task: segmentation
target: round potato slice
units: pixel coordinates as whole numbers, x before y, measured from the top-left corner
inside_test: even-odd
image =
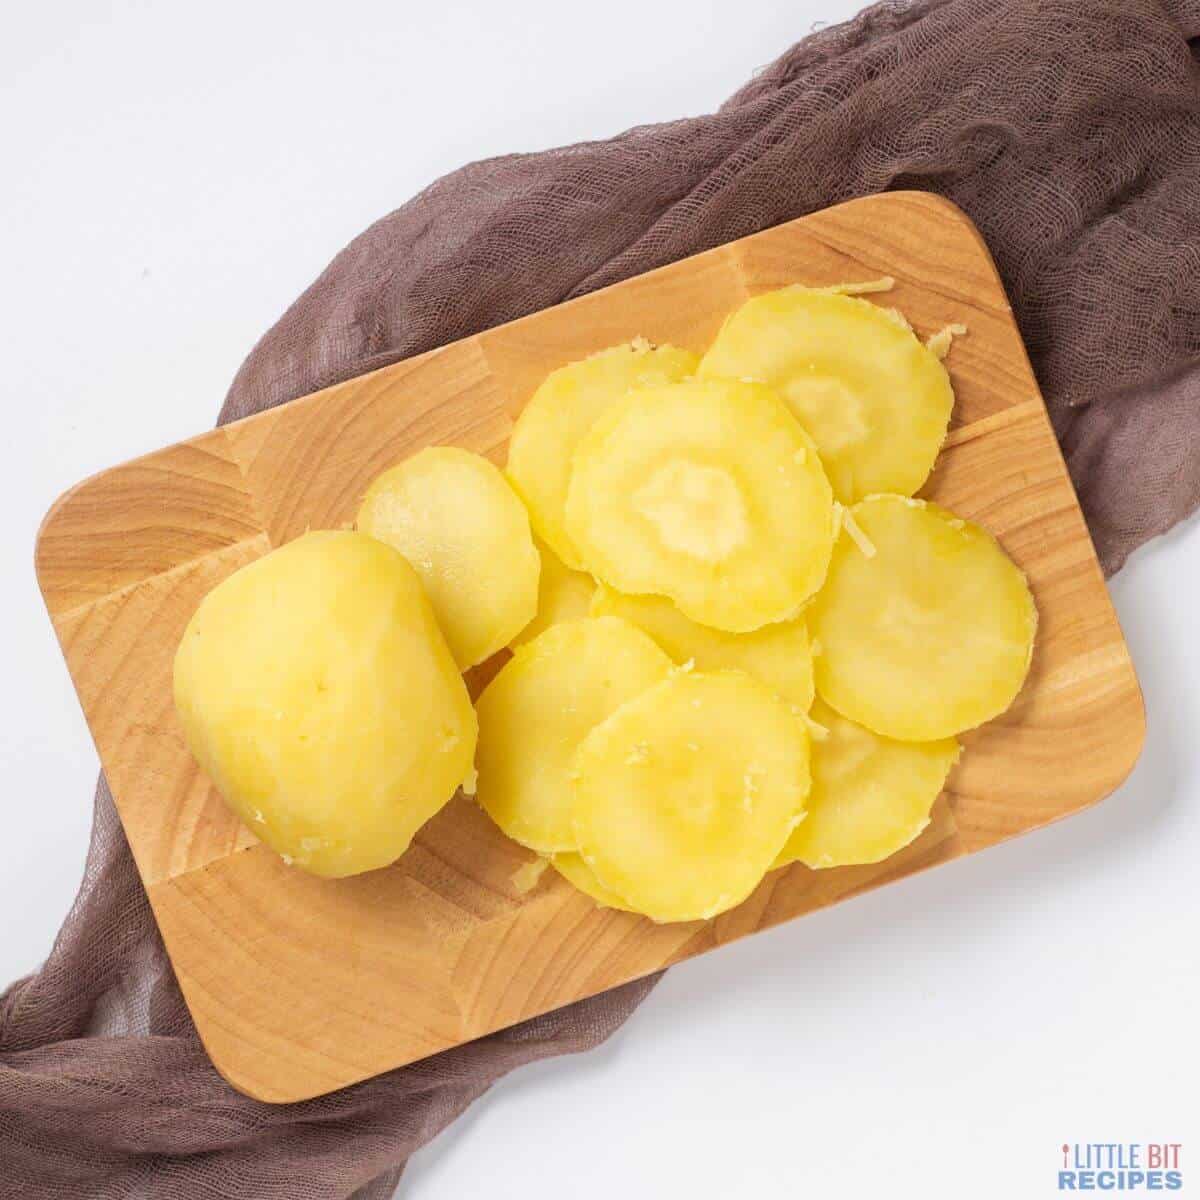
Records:
[[[618,618],[606,617],[558,624],[519,648],[482,693],[476,705],[480,726],[476,799],[508,836],[543,855],[577,848],[571,821],[573,757],[580,743],[593,728],[623,704],[665,678],[673,668],[670,658],[644,633]]]
[[[573,885],[601,906],[630,912],[634,911],[624,900],[602,884],[580,854],[576,852],[563,852],[552,856],[551,863],[558,872]]]
[[[573,817],[579,852],[604,887],[635,910],[661,922],[707,919],[745,900],[774,862],[803,810],[809,787],[809,749],[806,728],[767,687],[740,671],[705,674],[679,672],[621,707],[587,736],[575,757],[576,789]]]
[[[679,664],[690,662],[700,671],[740,669],[768,685],[778,695],[802,713],[808,712],[814,698],[813,659],[804,618],[765,626],[748,634],[732,634],[693,622],[664,596],[626,595],[601,584],[597,586],[591,604],[591,614],[620,616],[645,631]]]
[[[841,716],[818,700],[813,707],[812,718],[826,733],[812,744],[812,785],[804,821],[796,827],[774,865],[778,867],[799,861],[814,869],[879,862],[911,842],[927,827],[932,807],[959,755],[959,745],[953,737],[932,742],[900,742],[877,734]]]
[[[567,499],[567,526],[591,573],[620,593],[667,595],[691,620],[731,632],[748,632],[792,617],[824,580],[833,539],[833,496],[813,442],[775,393],[762,385],[713,378],[635,390],[604,412],[577,448]]]
[[[514,640],[513,645],[524,644],[554,625],[588,616],[596,584],[590,575],[567,567],[545,544],[535,537],[534,541],[540,554],[541,566],[538,589],[538,605],[536,615]]]
[[[815,660],[816,691],[836,711],[878,733],[905,741],[935,741],[977,726],[1004,711],[1017,695],[1029,670],[1038,615],[1024,576],[986,531],[930,503],[896,496],[875,496],[847,509],[845,527],[835,549],[827,583],[811,607],[808,623],[821,649]]]
[[[188,624],[174,660],[174,698],[188,745],[228,805],[258,838],[295,865],[323,877],[339,877],[384,867],[404,853],[417,829],[446,803],[471,771],[477,722],[467,691],[415,571],[396,550],[360,533],[315,530],[238,569],[206,595]]]
[[[458,447],[429,447],[379,476],[371,485],[358,512],[357,529],[398,549],[417,570],[460,670],[483,661],[508,644],[532,620],[537,610],[540,560],[533,543],[527,512],[500,472],[490,461]]]
[[[696,355],[669,345],[653,346],[644,339],[612,347],[550,373],[521,412],[513,430],[508,453],[507,474],[528,508],[536,531],[566,565],[579,570],[584,565],[565,528],[564,511],[572,458],[576,445],[604,410],[634,387],[673,381],[692,375],[697,367]]]
[[[943,364],[893,312],[856,297],[793,286],[750,299],[727,320],[698,369],[702,377],[756,378],[776,388],[816,442],[837,498],[847,505],[878,491],[912,496],[930,473],[945,436],[953,403],[951,384]]]

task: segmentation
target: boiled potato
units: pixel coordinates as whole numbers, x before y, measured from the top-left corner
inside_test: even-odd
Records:
[[[826,583],[809,612],[810,629],[821,650],[815,661],[816,691],[836,711],[879,734],[905,741],[936,741],[979,725],[1005,711],[1019,692],[1030,665],[1038,614],[1024,576],[986,531],[930,503],[897,496],[874,496],[848,509]]]
[[[400,857],[421,825],[448,801],[471,770],[477,727],[468,694],[415,571],[397,551],[363,534],[346,531],[311,532],[235,572],[205,596],[185,631],[174,662],[174,699],[189,747],[230,807],[259,838],[286,859],[320,876],[339,877],[382,867]]]
[[[928,825],[931,810],[960,751],[953,737],[933,742],[900,742],[877,734],[839,715],[818,700],[813,706],[812,717],[825,733],[812,744],[812,787],[807,804],[807,817],[792,833],[774,866],[800,861],[814,869],[879,862],[913,841]]]
[[[714,379],[689,381],[634,390],[603,413],[577,447],[567,497],[567,529],[591,573],[618,592],[667,596],[691,620],[730,632],[746,632],[793,617],[824,580],[833,539],[833,497],[813,442],[776,394],[760,384]]]
[[[793,285],[751,299],[729,317],[700,364],[701,377],[757,378],[777,389],[815,441],[837,498],[847,505],[877,491],[912,495],[928,476],[945,437],[953,403],[950,380],[937,354],[925,347],[898,314],[856,297]]]
[[[591,575],[568,568],[546,545],[535,538],[541,561],[541,570],[539,580],[537,612],[533,619],[512,642],[514,646],[531,640],[553,625],[588,616],[596,584]]]
[[[577,747],[591,729],[622,704],[666,677],[673,668],[671,660],[646,634],[618,618],[608,617],[557,624],[516,650],[478,699],[479,737],[477,800],[506,835],[543,855],[576,848],[571,822],[572,762]]]
[[[626,911],[634,911],[624,900],[602,884],[580,854],[576,852],[562,852],[552,856],[551,863],[556,870],[575,887],[587,895],[601,906]]]
[[[357,515],[356,528],[398,549],[417,570],[460,670],[476,665],[507,645],[533,618],[537,610],[540,563],[526,511],[498,469],[485,458],[454,446],[428,447],[378,477],[369,488]]]
[[[739,671],[706,674],[679,672],[619,708],[585,737],[573,762],[577,781],[572,820],[579,852],[604,889],[631,908],[661,922],[707,919],[745,900],[773,864],[803,813],[810,782],[808,736],[803,723],[764,685]]]
[[[612,347],[553,371],[538,388],[516,421],[509,446],[507,474],[529,509],[536,532],[569,568],[582,569],[583,563],[564,525],[564,510],[572,458],[576,445],[604,410],[633,387],[672,381],[694,374],[698,360],[692,353],[667,345],[653,346],[642,338],[634,342]]]
[[[602,584],[597,587],[591,605],[591,615],[611,615],[624,618],[645,631],[680,665],[690,662],[699,670],[740,669],[760,680],[801,713],[807,712],[814,697],[813,660],[804,618],[765,626],[747,634],[732,634],[698,624],[682,614],[670,600],[656,596],[631,596],[618,593]]]

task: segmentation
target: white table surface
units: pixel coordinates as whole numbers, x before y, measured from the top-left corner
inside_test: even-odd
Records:
[[[0,477],[0,657],[10,682],[0,695],[0,776],[6,825],[0,843],[0,982],[34,968],[45,954],[81,876],[97,760],[37,592],[30,556],[37,522],[57,494],[82,476],[210,426],[232,374],[255,340],[351,236],[439,175],[469,159],[613,134],[633,124],[709,110],[814,23],[850,16],[854,0],[565,4],[558,0],[465,4],[214,0],[202,6],[64,0],[8,10],[0,43],[0,343],[9,458]],[[1147,749],[1132,779],[1103,805],[1057,826],[677,967],[633,1020],[597,1053],[534,1066],[510,1078],[412,1162],[402,1195],[525,1200],[540,1189],[579,1200],[686,1195],[702,1200],[765,1195],[1034,1197],[1053,1194],[1063,1141],[1181,1141],[1195,1153],[1195,1100],[1200,761],[1200,632],[1194,614],[1200,542],[1195,523],[1139,554],[1112,586],[1150,710]]]

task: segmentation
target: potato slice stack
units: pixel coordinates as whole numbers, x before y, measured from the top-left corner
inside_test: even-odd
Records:
[[[560,875],[599,904],[671,922],[709,919],[746,899],[769,870],[799,862],[814,869],[880,861],[918,837],[960,751],[956,735],[1005,711],[1022,687],[1032,653],[1037,613],[1023,576],[986,531],[912,495],[925,483],[944,438],[954,397],[942,359],[947,339],[924,345],[899,313],[840,290],[791,287],[753,299],[732,315],[704,357],[638,340],[557,369],[537,391],[514,428],[505,483],[489,464],[473,474],[454,458],[394,469],[371,489],[358,524],[413,557],[462,666],[480,660],[504,639],[514,652],[479,697],[478,801],[506,834],[550,861]],[[440,529],[465,519],[472,527],[439,542]],[[444,474],[441,504],[430,487],[432,467]]]

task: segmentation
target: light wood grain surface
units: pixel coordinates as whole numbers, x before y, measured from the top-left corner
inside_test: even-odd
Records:
[[[333,1090],[1078,811],[1110,793],[1131,769],[1145,737],[1141,694],[1091,544],[999,279],[978,233],[953,205],[918,192],[860,199],[787,224],[285,405],[98,475],[61,497],[42,525],[36,556],[40,584],[167,947],[201,1037],[217,1068],[237,1088],[269,1102],[295,1100]],[[502,836],[473,803],[459,796],[428,824],[400,863],[357,879],[325,882],[283,865],[231,815],[189,756],[171,703],[170,674],[176,642],[201,596],[233,570],[310,527],[349,525],[368,482],[381,470],[430,443],[460,444],[502,462],[512,419],[545,373],[573,358],[639,335],[702,351],[728,312],[749,295],[792,282],[823,284],[894,275],[897,288],[877,299],[900,308],[924,336],[955,320],[970,328],[947,359],[957,398],[951,434],[925,494],[989,528],[1028,575],[1042,618],[1028,685],[1008,714],[964,739],[966,752],[921,839],[881,865],[814,872],[799,864],[771,874],[745,904],[711,922],[668,926],[597,907],[550,871],[524,896],[511,876],[531,855]]]

